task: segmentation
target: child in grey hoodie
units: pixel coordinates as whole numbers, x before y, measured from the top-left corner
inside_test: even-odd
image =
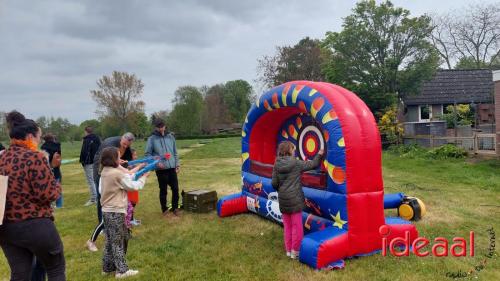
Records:
[[[301,173],[305,171],[311,170],[319,166],[324,153],[321,149],[312,161],[304,161],[296,159],[295,154],[295,147],[290,141],[284,141],[278,145],[278,153],[272,175],[272,185],[278,192],[278,198],[280,210],[282,214],[284,229],[284,235],[286,254],[293,259],[298,258],[299,254],[300,246],[303,236],[302,210],[305,205],[304,201],[305,199],[301,182]]]

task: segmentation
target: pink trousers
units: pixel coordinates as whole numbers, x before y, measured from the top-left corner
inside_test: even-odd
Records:
[[[284,234],[285,248],[288,253],[292,250],[298,252],[300,249],[301,242],[303,238],[302,212],[298,212],[290,214],[282,214],[283,221],[284,227]]]

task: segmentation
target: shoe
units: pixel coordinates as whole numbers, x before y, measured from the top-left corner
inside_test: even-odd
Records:
[[[291,252],[287,251],[286,254],[287,257],[291,257]]]
[[[180,209],[176,209],[172,211],[173,215],[178,217],[182,215],[182,211]]]
[[[292,250],[291,253],[290,258],[293,259],[298,259],[299,257],[299,252],[297,251]]]
[[[86,207],[96,204],[96,202],[94,201],[88,200],[90,201],[88,201],[83,205]]]
[[[138,274],[140,272],[137,270],[133,270],[129,269],[129,270],[123,273],[117,273],[115,274],[115,278],[119,279],[128,277],[133,276]]]
[[[129,223],[133,226],[139,226],[141,225],[141,221],[139,220],[133,219],[135,220],[133,220]]]
[[[89,251],[93,252],[97,252],[98,250],[98,249],[95,244],[95,243],[89,240],[86,243],[86,245]]]

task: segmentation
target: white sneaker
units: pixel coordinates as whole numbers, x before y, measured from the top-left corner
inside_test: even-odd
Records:
[[[291,252],[287,251],[286,254],[287,257],[291,257]]]
[[[292,250],[291,253],[290,258],[293,259],[298,259],[299,257],[299,252],[297,251]]]
[[[96,202],[94,201],[88,200],[90,201],[88,201],[83,205],[86,207],[96,204]]]
[[[141,221],[139,220],[133,219],[135,220],[133,220],[129,223],[133,226],[139,226],[141,225]]]
[[[140,272],[137,270],[133,270],[129,269],[129,270],[123,273],[117,273],[115,274],[115,278],[119,279],[128,277],[133,276],[138,274]]]
[[[95,244],[95,243],[89,240],[86,243],[86,245],[89,251],[93,252],[97,252],[98,250],[98,249]]]

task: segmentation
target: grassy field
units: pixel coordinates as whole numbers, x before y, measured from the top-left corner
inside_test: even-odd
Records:
[[[144,223],[134,230],[127,257],[130,267],[140,270],[140,275],[129,280],[367,280],[450,280],[446,272],[469,271],[486,260],[485,268],[470,275],[473,280],[500,280],[500,261],[497,254],[494,258],[486,258],[489,242],[488,228],[494,227],[495,231],[500,231],[500,161],[473,162],[468,160],[442,160],[402,159],[395,155],[383,153],[384,164],[383,169],[386,192],[402,192],[422,198],[428,207],[428,216],[416,223],[421,235],[431,239],[440,236],[450,239],[457,236],[466,237],[472,229],[476,234],[476,256],[461,258],[448,257],[444,258],[433,257],[419,258],[412,256],[404,258],[388,257],[377,255],[346,261],[346,268],[340,271],[326,272],[315,271],[300,263],[286,258],[282,248],[282,229],[278,225],[251,214],[219,219],[214,212],[202,215],[185,213],[181,220],[164,219],[161,215],[158,200],[158,189],[155,176],[150,176],[147,186],[141,193],[136,215]],[[83,171],[78,164],[63,165],[63,181],[65,208],[55,212],[57,226],[64,242],[68,280],[97,280],[110,279],[101,276],[101,251],[94,253],[87,251],[84,245],[97,221],[94,207],[82,207],[88,198],[88,190],[85,184]],[[209,140],[205,146],[196,145],[199,141],[177,141],[181,152],[182,169],[180,175],[180,189],[189,190],[200,188],[216,190],[220,196],[240,191],[239,138]],[[80,143],[63,145],[63,159],[78,158]],[[0,255],[0,280],[8,280],[9,270],[4,257]],[[144,143],[134,143],[139,152],[143,151]],[[99,250],[104,246],[102,236],[98,241]],[[387,211],[387,215],[395,215],[393,211]]]

